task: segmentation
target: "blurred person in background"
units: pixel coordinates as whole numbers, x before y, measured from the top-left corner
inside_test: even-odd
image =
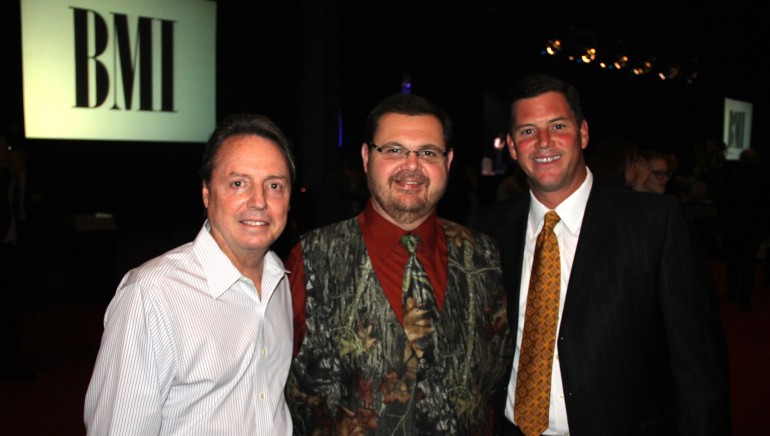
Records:
[[[669,168],[669,162],[664,153],[649,149],[640,151],[640,155],[647,163],[649,167],[649,173],[645,179],[638,185],[636,190],[644,192],[651,192],[661,194],[666,192],[668,184],[672,177],[672,172]]]
[[[753,310],[752,291],[754,286],[760,245],[767,236],[770,229],[770,186],[767,175],[761,166],[759,151],[755,148],[748,148],[740,153],[738,164],[726,171],[718,208],[723,237],[724,251],[727,263],[727,298],[733,301],[737,300],[739,309],[745,311]]]

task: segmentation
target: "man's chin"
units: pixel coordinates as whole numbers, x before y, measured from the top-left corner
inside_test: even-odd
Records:
[[[423,210],[428,209],[428,205],[426,200],[421,195],[420,197],[414,196],[402,196],[394,202],[394,207],[401,211],[408,213],[418,213]]]
[[[391,208],[393,216],[405,221],[411,222],[426,215],[430,210],[430,208],[426,202],[400,202]]]

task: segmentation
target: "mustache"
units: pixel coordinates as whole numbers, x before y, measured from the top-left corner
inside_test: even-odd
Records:
[[[397,180],[404,179],[414,180],[419,183],[426,183],[430,181],[430,179],[420,172],[418,171],[403,170],[396,173],[389,177],[389,182],[393,182]]]

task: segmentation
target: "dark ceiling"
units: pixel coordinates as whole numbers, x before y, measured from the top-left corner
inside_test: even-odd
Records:
[[[602,71],[594,65],[572,65],[563,59],[547,59],[539,54],[548,39],[560,38],[568,45],[595,43],[600,53],[624,51],[656,56],[659,65],[681,65],[682,71],[697,70],[696,94],[707,93],[755,102],[762,111],[770,94],[767,78],[770,67],[765,57],[770,47],[770,30],[757,9],[740,0],[729,4],[682,6],[670,1],[664,6],[635,1],[554,3],[550,2],[516,2],[500,0],[427,2],[401,1],[330,1],[290,0],[282,2],[249,2],[219,1],[218,88],[220,113],[243,109],[273,110],[279,118],[296,117],[294,107],[304,98],[297,94],[311,86],[336,87],[336,97],[348,111],[360,112],[388,92],[396,92],[405,75],[412,80],[415,92],[422,92],[449,106],[460,106],[484,93],[503,93],[512,80],[530,72],[545,69],[588,86],[583,94],[601,93],[602,86],[646,87],[644,79],[633,81],[616,71]],[[20,38],[18,2],[3,2],[2,50],[3,124],[19,123],[20,91]],[[310,80],[305,75],[320,72],[326,77]]]
[[[723,97],[751,101],[759,115],[767,113],[769,67],[763,57],[770,47],[770,32],[755,9],[737,2],[728,5],[680,7],[670,2],[664,6],[632,1],[555,4],[551,2],[471,1],[419,2],[398,0],[365,2],[341,1],[298,1],[277,5],[220,3],[220,73],[238,88],[220,90],[222,111],[249,106],[260,100],[302,102],[310,84],[336,90],[325,98],[339,104],[355,126],[375,102],[389,92],[397,92],[404,77],[410,78],[413,92],[425,94],[447,108],[469,132],[467,140],[473,141],[488,120],[476,118],[484,109],[484,96],[504,99],[507,88],[517,77],[545,70],[578,84],[600,130],[608,135],[667,136],[656,140],[675,144],[659,144],[670,148],[685,138],[720,137]],[[541,54],[547,40],[560,37],[567,45],[595,43],[599,52],[629,52],[633,59],[654,57],[657,66],[680,67],[680,76],[665,83],[653,74],[638,76],[565,60],[565,55],[550,57]],[[254,83],[241,68],[249,62],[257,62],[275,72],[268,83]],[[311,80],[305,76],[319,72],[324,76]],[[256,110],[275,110],[257,105]],[[358,139],[354,128],[350,136]],[[768,137],[759,130],[759,138]]]

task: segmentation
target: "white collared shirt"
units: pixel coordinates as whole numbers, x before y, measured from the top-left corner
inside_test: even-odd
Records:
[[[579,188],[554,209],[561,219],[553,229],[558,239],[561,264],[561,279],[558,329],[561,324],[561,317],[567,292],[568,284],[586,205],[593,182],[592,173],[587,168],[587,176]],[[544,224],[544,215],[550,210],[537,200],[530,190],[531,202],[528,219],[522,267],[519,301],[519,309],[513,369],[508,389],[508,397],[505,413],[509,420],[513,422],[516,383],[531,271],[537,237]],[[565,401],[558,355],[558,348],[555,343],[555,348],[551,384],[551,397],[549,413],[549,426],[544,434],[555,435],[564,435],[569,433]]]
[[[86,397],[84,418],[89,435],[291,435],[293,429],[289,411],[284,399],[284,390],[293,350],[292,303],[285,269],[279,257],[271,250],[264,258],[261,300],[252,281],[241,275],[211,236],[207,221],[195,240],[149,261],[125,275],[105,314],[101,345]]]

